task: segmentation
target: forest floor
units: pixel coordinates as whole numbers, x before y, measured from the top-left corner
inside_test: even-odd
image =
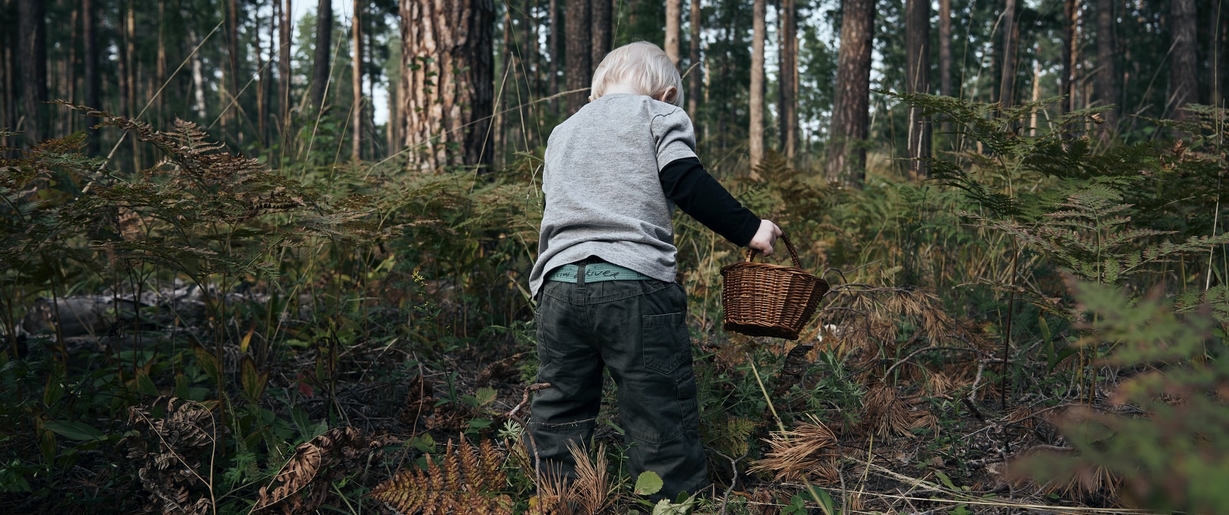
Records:
[[[890,386],[866,372],[847,372],[858,359],[850,353],[834,364],[837,344],[795,344],[776,339],[726,336],[696,339],[695,365],[712,486],[692,503],[692,513],[735,514],[848,513],[1123,513],[1113,478],[1097,471],[1081,472],[1068,484],[1040,485],[1012,477],[1006,470],[1017,457],[1036,452],[1070,452],[1052,419],[1069,406],[1085,404],[1078,388],[1046,383],[1045,364],[1018,363],[1014,382],[1020,392],[1002,391],[992,364],[959,363],[962,380],[944,379],[942,372],[901,380]],[[130,420],[89,420],[115,437],[82,452],[53,480],[28,477],[35,492],[0,493],[0,513],[135,513],[146,509],[170,514],[156,493],[179,484],[185,498],[217,499],[218,509],[184,513],[310,513],[323,506],[347,513],[395,512],[371,492],[403,470],[419,470],[435,476],[459,439],[491,441],[506,460],[504,488],[495,494],[518,513],[538,504],[536,479],[517,439],[530,413],[528,401],[538,363],[526,326],[496,334],[433,345],[412,345],[399,338],[290,350],[269,362],[267,384],[257,410],[238,401],[226,420],[222,438],[243,440],[244,450],[214,469],[219,477],[203,488],[189,480],[152,479],[151,462],[172,471],[191,456],[188,443],[168,444],[173,452],[149,461],[149,449],[171,437]],[[595,440],[608,464],[606,513],[655,513],[626,470],[612,381],[607,377]],[[107,350],[87,344],[79,348],[70,376],[96,376],[108,367]],[[357,428],[360,453],[329,461],[329,428]],[[37,456],[36,443],[19,434],[0,440],[4,452]],[[288,480],[287,476],[314,441],[325,457]],[[174,384],[162,378],[147,392],[146,405],[156,404],[154,394],[174,394]],[[293,459],[277,453],[271,435],[280,435],[282,445],[302,440]],[[297,498],[270,493],[289,483],[313,494]],[[226,359],[227,375],[243,376],[241,360]],[[887,367],[886,377],[908,363],[916,353]],[[244,394],[237,385],[228,395],[239,400]],[[155,345],[164,356],[176,351]]]

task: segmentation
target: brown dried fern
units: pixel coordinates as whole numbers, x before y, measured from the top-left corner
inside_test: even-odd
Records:
[[[426,455],[427,469],[415,468],[402,470],[386,481],[376,486],[368,495],[402,514],[422,513],[423,515],[468,512],[498,514],[512,514],[513,502],[508,495],[499,493],[505,487],[507,479],[502,469],[503,458],[490,440],[483,440],[476,449],[463,438],[456,447],[450,439],[443,456],[438,460]]]
[[[213,464],[213,453],[216,442],[216,423],[210,410],[200,403],[171,397],[160,397],[149,404],[130,408],[129,424],[137,430],[139,436],[125,439],[129,450],[128,457],[138,462],[138,476],[149,497],[144,509],[148,512],[173,513],[191,515],[202,515],[211,511],[214,504],[211,469]]]
[[[276,509],[286,515],[310,512],[315,510],[329,498],[331,483],[379,455],[379,448],[388,442],[386,438],[365,436],[361,430],[351,427],[333,429],[297,447],[294,455],[282,468],[270,484],[260,489],[258,499],[252,511],[256,513],[269,513]]]

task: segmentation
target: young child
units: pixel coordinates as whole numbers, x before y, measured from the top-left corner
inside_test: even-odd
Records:
[[[683,109],[682,78],[665,53],[654,44],[639,41],[616,49],[606,56],[593,74],[590,102],[554,130],[547,144],[543,182],[545,201],[538,256],[529,281],[538,303],[536,316],[539,381],[551,384],[534,396],[529,430],[543,471],[552,470],[574,480],[576,467],[567,447],[570,441],[583,448],[592,438],[600,404],[604,365],[614,378],[632,477],[650,469],[660,475],[665,485],[656,497],[673,499],[681,492],[694,493],[707,485],[706,461],[698,429],[698,409],[686,317],[686,295],[675,281],[676,263],[671,214],[674,205],[733,243],[770,255],[781,230],[771,221],[758,219],[706,172],[697,157],[692,123]]]

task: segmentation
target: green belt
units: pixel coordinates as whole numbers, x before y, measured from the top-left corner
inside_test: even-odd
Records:
[[[651,280],[652,278],[638,272],[613,264],[600,262],[585,265],[585,275],[584,279],[585,283],[624,280]],[[547,275],[546,280],[570,283],[577,283],[577,277],[580,266],[573,264],[567,264],[555,269]]]

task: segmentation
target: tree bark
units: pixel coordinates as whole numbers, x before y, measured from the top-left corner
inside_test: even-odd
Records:
[[[137,65],[138,61],[135,48],[136,33],[135,22],[135,6],[133,0],[127,0],[123,18],[126,50],[125,54],[126,68],[126,103],[128,107],[127,115],[135,119],[140,118],[140,111],[138,107],[138,96]],[[131,146],[134,171],[141,169],[139,141],[135,138],[127,138]]]
[[[98,61],[96,15],[93,0],[82,0],[83,58],[83,74],[84,104],[95,109],[100,109],[100,85],[98,71]],[[94,123],[90,120],[87,124],[87,153],[92,156],[98,154],[99,150],[98,131],[94,127]]]
[[[593,68],[591,47],[594,36],[591,32],[590,0],[567,0],[565,8],[565,71],[565,85],[568,91],[573,91],[567,95],[567,115],[575,114],[587,101],[588,93],[585,89],[589,87]]]
[[[237,97],[240,86],[238,73],[239,67],[239,51],[238,30],[239,18],[238,14],[239,8],[238,0],[229,0],[227,9],[228,21],[227,51],[229,58],[229,69],[226,74],[230,77],[228,86],[230,91],[228,97],[223,105],[227,106],[223,114],[223,132],[229,132],[225,128],[234,125],[234,134],[241,134],[237,125],[233,123],[237,107],[232,104],[238,103],[232,100]]]
[[[906,90],[910,93],[929,93],[930,52],[930,0],[906,0]],[[930,120],[923,116],[923,109],[919,106],[910,106],[908,113],[908,136],[907,150],[909,155],[908,172],[911,179],[919,180],[929,176],[925,160],[930,157]]]
[[[325,96],[328,88],[330,75],[330,60],[332,49],[331,36],[333,29],[333,16],[330,0],[318,0],[314,55],[313,62],[313,74],[311,96],[313,107],[321,112],[324,108]]]
[[[585,73],[590,76],[601,61],[612,48],[612,25],[613,7],[612,0],[591,0],[590,14],[592,26],[591,53],[590,69]]]
[[[1076,66],[1079,60],[1079,41],[1080,37],[1079,26],[1079,18],[1081,10],[1078,0],[1064,0],[1064,17],[1067,21],[1063,39],[1064,47],[1063,60],[1062,93],[1065,97],[1061,106],[1063,112],[1071,112],[1077,109],[1077,87]]]
[[[700,39],[701,17],[700,0],[690,0],[690,50],[688,104],[688,111],[693,120],[698,116],[698,105],[703,78],[703,71],[700,62]]]
[[[41,142],[45,137],[47,120],[45,103],[48,98],[46,58],[46,43],[45,6],[42,0],[19,0],[18,5],[19,42],[17,50],[20,56],[20,62],[25,120],[24,124],[27,140],[32,143]]]
[[[559,66],[562,57],[559,45],[559,30],[561,26],[558,7],[557,0],[549,0],[549,19],[550,31],[548,37],[549,67],[546,87],[548,96],[553,96],[559,92],[558,82]],[[553,110],[557,111],[556,107],[558,103],[552,100],[551,105]]]
[[[1184,118],[1181,109],[1187,104],[1197,101],[1198,83],[1196,77],[1196,37],[1195,4],[1194,0],[1171,0],[1171,18],[1172,55],[1170,71],[1170,84],[1167,108],[1178,119]]]
[[[1115,107],[1102,113],[1104,121],[1100,132],[1103,141],[1108,141],[1115,129],[1117,121],[1118,87],[1118,69],[1116,63],[1116,53],[1114,0],[1097,0],[1097,75],[1095,84],[1098,102],[1102,105],[1114,105]]]
[[[280,128],[279,135],[282,141],[283,149],[282,155],[287,155],[286,147],[290,144],[290,132],[291,93],[291,62],[290,57],[293,16],[292,15],[293,9],[292,0],[274,0],[281,4],[281,18],[278,23],[279,41],[278,80],[278,87]]]
[[[830,135],[826,159],[826,170],[829,180],[839,180],[856,189],[861,189],[864,181],[866,153],[864,142],[868,135],[869,82],[873,36],[875,0],[844,0],[843,16],[838,54],[837,75]]]
[[[766,11],[765,0],[754,0],[753,9],[753,29],[750,77],[749,124],[749,150],[750,174],[752,178],[758,179],[756,168],[763,158],[764,124],[764,74],[766,27],[765,19]]]
[[[1016,52],[1018,35],[1015,15],[1017,8],[1017,0],[1005,0],[1005,4],[1000,29],[1002,33],[1002,47],[1000,85],[998,98],[1001,108],[1005,109],[1014,105],[1014,85],[1016,74]]]
[[[402,73],[406,76],[401,112],[406,121],[405,132],[409,169],[427,172],[439,171],[452,167],[485,165],[491,161],[492,153],[488,133],[493,97],[493,47],[494,7],[491,0],[401,0]]]
[[[797,109],[798,101],[797,81],[798,77],[798,56],[797,21],[796,17],[797,9],[795,0],[782,0],[780,10],[780,25],[778,99],[779,130],[782,154],[788,159],[794,158],[797,151],[798,119]]]
[[[682,0],[666,0],[665,36],[663,49],[671,61],[677,67],[681,60],[681,50],[680,46],[681,34]]]
[[[952,71],[952,61],[951,44],[952,40],[951,13],[951,0],[939,0],[939,59],[940,89],[939,94],[945,96],[953,96],[951,79]]]
[[[352,138],[351,161],[358,162],[362,159],[363,101],[363,83],[362,76],[363,50],[361,15],[363,6],[361,0],[353,0],[352,29],[352,82],[353,100],[352,109]]]

